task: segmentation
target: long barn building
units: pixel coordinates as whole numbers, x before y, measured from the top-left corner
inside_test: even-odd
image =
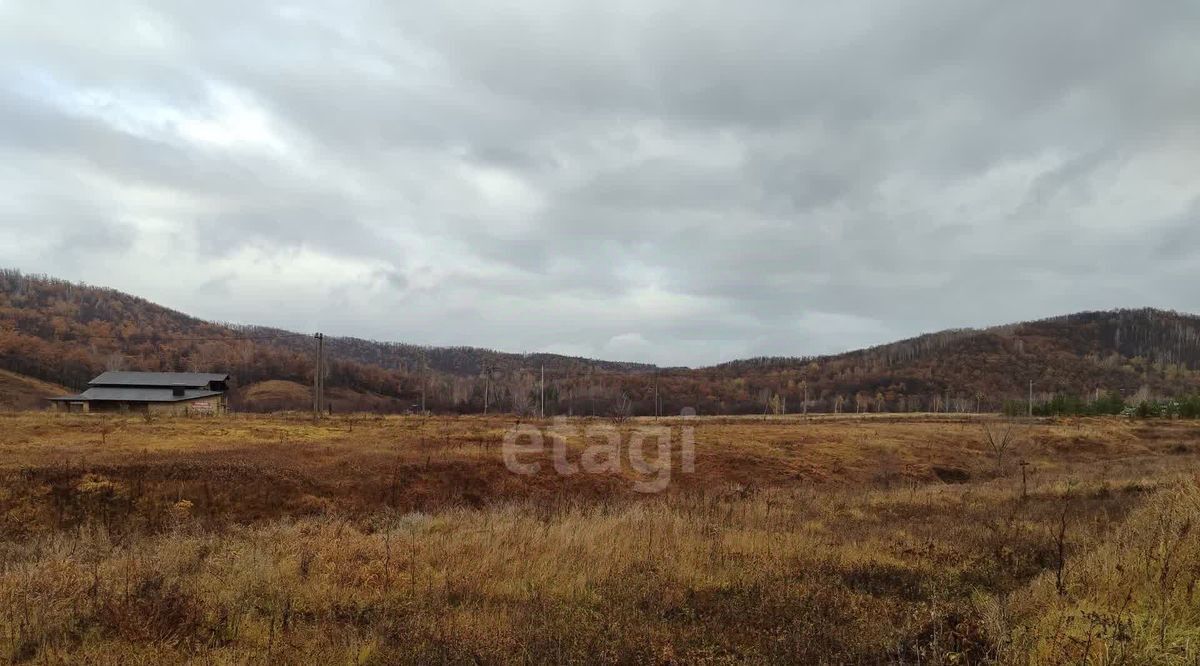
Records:
[[[159,414],[181,414],[217,415],[227,412],[227,393],[231,375],[215,373],[136,372],[108,371],[89,381],[87,389],[80,394],[50,398],[58,411],[83,412],[129,412]]]

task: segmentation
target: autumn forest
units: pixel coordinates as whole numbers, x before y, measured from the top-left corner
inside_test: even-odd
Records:
[[[1200,385],[1200,318],[1173,312],[1142,309],[1084,313],[988,329],[950,330],[834,356],[753,358],[698,369],[672,368],[544,354],[522,355],[468,347],[430,347],[348,338],[326,338],[326,381],[332,410],[399,412],[422,408],[441,413],[530,412],[538,407],[540,370],[544,366],[546,415],[676,414],[688,406],[701,414],[745,414],[823,412],[1000,411],[1006,402],[1026,399],[1031,381],[1039,404],[1061,397],[1084,398],[1115,393],[1130,399],[1192,394]],[[255,326],[209,323],[118,291],[7,270],[0,272],[0,368],[76,390],[103,370],[226,371],[235,376],[234,407],[251,411],[306,408],[314,370],[314,341],[311,335]]]

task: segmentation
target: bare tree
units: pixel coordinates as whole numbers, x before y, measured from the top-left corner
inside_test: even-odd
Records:
[[[519,416],[529,416],[535,412],[536,394],[534,378],[527,372],[522,370],[513,375],[509,382],[509,393],[512,411]]]
[[[783,415],[785,411],[785,406],[784,397],[777,393],[771,397],[768,406],[771,414],[778,415]]]
[[[1012,422],[1005,422],[1002,427],[998,425],[994,428],[992,423],[984,422],[982,426],[986,441],[995,459],[997,469],[1002,468],[1005,454],[1013,444],[1018,425]]]
[[[122,371],[127,369],[127,361],[126,357],[118,352],[113,351],[105,359],[105,371]]]
[[[613,411],[613,420],[618,423],[628,420],[632,415],[632,403],[627,394],[622,393],[618,402]]]

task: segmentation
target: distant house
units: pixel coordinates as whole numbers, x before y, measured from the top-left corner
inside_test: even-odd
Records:
[[[90,381],[86,390],[77,395],[63,396],[50,399],[58,411],[83,412],[134,412],[156,414],[193,414],[216,415],[227,411],[227,392],[230,379],[229,374],[211,373],[136,372],[111,371],[102,374]]]

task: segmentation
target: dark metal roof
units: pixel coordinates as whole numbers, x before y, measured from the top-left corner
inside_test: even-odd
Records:
[[[207,387],[210,382],[227,382],[230,378],[229,374],[211,373],[142,372],[109,371],[103,373],[89,382],[89,386],[123,386],[146,387],[160,386],[165,387],[177,386],[196,387]]]
[[[117,401],[140,402],[176,402],[193,400],[212,396],[221,395],[221,392],[201,389],[187,389],[183,391],[183,395],[174,395],[174,391],[170,387],[158,388],[126,388],[92,387],[77,395],[51,398],[52,401]]]

